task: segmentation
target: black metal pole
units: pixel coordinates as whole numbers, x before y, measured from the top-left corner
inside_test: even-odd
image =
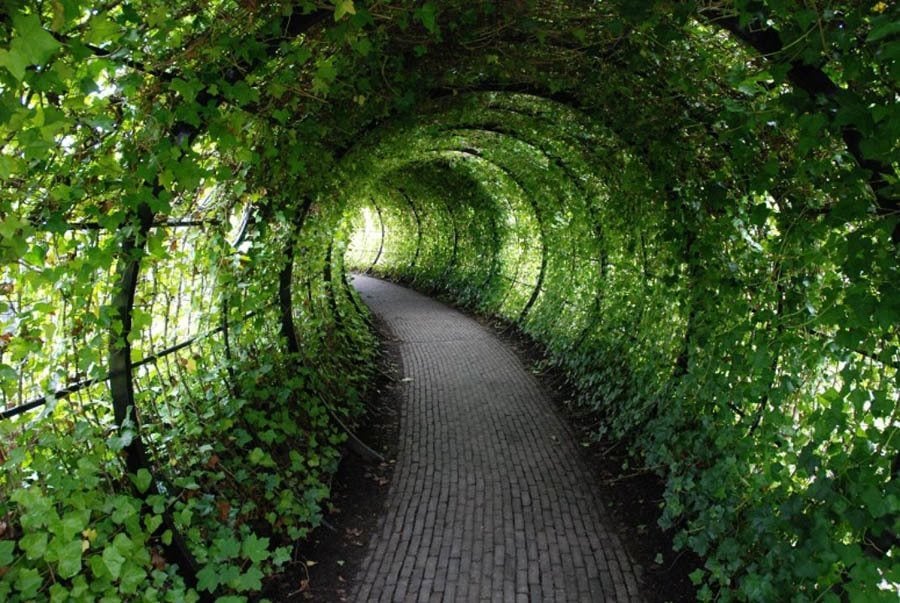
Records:
[[[126,228],[132,229],[124,237],[116,269],[117,279],[111,304],[116,318],[110,333],[110,346],[108,360],[109,382],[116,425],[120,431],[126,428],[130,422],[133,435],[131,441],[124,449],[127,470],[132,474],[144,469],[150,472],[152,485],[158,483],[145,446],[141,437],[140,420],[135,404],[130,341],[133,308],[141,262],[148,233],[153,223],[153,212],[147,204],[143,203],[137,208],[132,222],[126,222]],[[172,532],[171,544],[162,546],[167,558],[176,563],[187,586],[196,588],[198,566],[183,537],[177,529],[170,512],[163,512],[163,525]],[[147,493],[135,491],[140,498],[146,499]]]

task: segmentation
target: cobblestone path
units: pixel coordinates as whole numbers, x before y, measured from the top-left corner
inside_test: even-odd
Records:
[[[353,282],[372,311],[386,322],[399,342],[404,380],[403,384],[399,452],[386,510],[356,580],[355,601],[630,601],[639,599],[635,568],[610,527],[611,523],[591,489],[592,480],[569,431],[535,381],[511,350],[480,324],[445,305],[400,286],[358,275]]]

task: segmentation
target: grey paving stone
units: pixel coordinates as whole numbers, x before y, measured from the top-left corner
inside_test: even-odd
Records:
[[[370,544],[356,581],[355,601],[639,601],[637,570],[622,547],[603,508],[590,489],[591,480],[573,438],[534,379],[505,344],[478,323],[443,304],[405,288],[360,275],[353,281],[369,308],[388,324],[400,342],[403,382],[399,451],[386,513]]]

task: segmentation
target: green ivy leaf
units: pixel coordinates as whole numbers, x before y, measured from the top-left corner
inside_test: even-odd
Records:
[[[240,541],[235,537],[229,534],[228,536],[216,538],[214,544],[218,551],[217,558],[223,560],[236,558],[240,555],[241,547]]]
[[[187,81],[180,78],[174,78],[170,84],[171,88],[180,94],[187,103],[194,103],[198,92],[203,88],[203,83],[195,80]]]
[[[143,494],[147,492],[152,482],[152,476],[149,470],[145,468],[140,468],[135,475],[130,476],[133,483],[139,492]]]
[[[90,23],[90,28],[86,36],[86,41],[99,45],[116,41],[121,37],[122,33],[118,24],[105,15],[98,15],[93,18]]]
[[[145,582],[147,575],[145,570],[135,563],[131,562],[126,562],[123,567],[120,579],[120,587],[123,593],[132,594],[136,593],[141,585]]]
[[[259,447],[255,447],[249,455],[248,460],[253,464],[257,465],[262,464],[267,454]]]
[[[22,80],[25,75],[26,69],[29,64],[26,56],[17,50],[4,50],[0,49],[0,65],[4,66],[17,80]],[[5,170],[0,165],[0,172],[6,172],[4,178],[8,176],[11,168],[7,166]]]
[[[420,20],[423,25],[430,33],[435,34],[439,31],[436,22],[437,9],[434,3],[429,1],[415,11],[415,16]]]
[[[13,175],[18,174],[23,169],[22,167],[23,163],[20,158],[0,154],[0,179],[6,179]],[[0,50],[0,65],[3,65],[3,56],[6,51]]]
[[[153,534],[163,522],[163,518],[159,515],[144,515],[144,522],[148,533]]]
[[[21,595],[22,599],[28,600],[36,596],[38,591],[43,583],[43,580],[38,570],[34,568],[26,568],[19,571],[16,578],[15,587]]]
[[[57,536],[67,541],[73,538],[82,532],[87,527],[90,517],[90,510],[82,509],[84,510],[71,510],[66,512],[65,515],[58,520],[50,523],[50,530]]]
[[[20,13],[13,17],[13,23],[18,37],[12,41],[11,48],[18,48],[30,63],[36,65],[44,65],[61,46],[50,33],[44,30],[37,15],[24,15]]]
[[[334,0],[335,7],[334,16],[334,21],[340,21],[344,16],[356,14],[356,9],[353,0]]]
[[[263,572],[257,567],[250,567],[247,571],[236,578],[230,581],[229,585],[241,592],[258,590],[262,588],[262,579],[264,576]]]
[[[15,542],[11,540],[0,540],[0,567],[10,566],[14,560],[14,556]]]
[[[896,21],[891,19],[884,19],[882,22],[871,30],[866,39],[868,43],[874,42],[900,32],[900,21]]]
[[[211,563],[202,568],[197,574],[197,586],[198,590],[212,592],[219,586],[219,568],[218,564]]]
[[[41,558],[45,555],[47,548],[48,536],[47,532],[40,532],[36,533],[30,533],[23,536],[19,541],[19,547],[26,553],[26,557],[31,560],[36,560]]]
[[[82,564],[82,543],[80,539],[76,539],[65,544],[57,547],[56,555],[58,562],[58,566],[57,570],[59,575],[64,578],[71,578],[81,572]]]
[[[274,553],[272,556],[272,563],[277,567],[279,567],[291,560],[291,548],[287,546],[283,546],[275,549]]]
[[[269,557],[268,547],[270,542],[268,537],[259,538],[254,534],[250,534],[243,542],[242,551],[244,557],[257,564]]]
[[[330,57],[326,59],[317,60],[315,76],[313,82],[313,90],[324,93],[328,91],[338,75],[338,70],[336,66],[334,57]]]
[[[137,514],[137,510],[133,504],[124,496],[116,496],[117,501],[111,514],[110,517],[115,524],[121,524],[131,517],[135,516]]]
[[[134,438],[134,431],[127,427],[123,427],[117,434],[109,438],[109,448],[114,451],[119,451],[124,449],[130,445]]]
[[[49,591],[50,599],[51,603],[63,602],[71,600],[71,594],[69,590],[64,587],[61,583],[55,583],[50,586]]]
[[[118,579],[120,577],[122,567],[126,560],[124,556],[120,553],[115,544],[111,543],[104,548],[102,555],[102,559],[105,566],[114,580]]]

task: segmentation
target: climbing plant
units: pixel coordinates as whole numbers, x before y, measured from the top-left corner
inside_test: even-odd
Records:
[[[694,577],[702,600],[895,600],[898,587],[898,262],[898,7],[894,2],[668,1],[417,1],[115,2],[25,0],[0,7],[0,376],[0,599],[244,599],[295,555],[297,543],[318,523],[347,428],[358,418],[376,347],[362,305],[346,282],[345,266],[397,276],[507,319],[544,344],[598,421],[597,436],[628,442],[637,461],[667,480],[661,522],[705,561]]]

